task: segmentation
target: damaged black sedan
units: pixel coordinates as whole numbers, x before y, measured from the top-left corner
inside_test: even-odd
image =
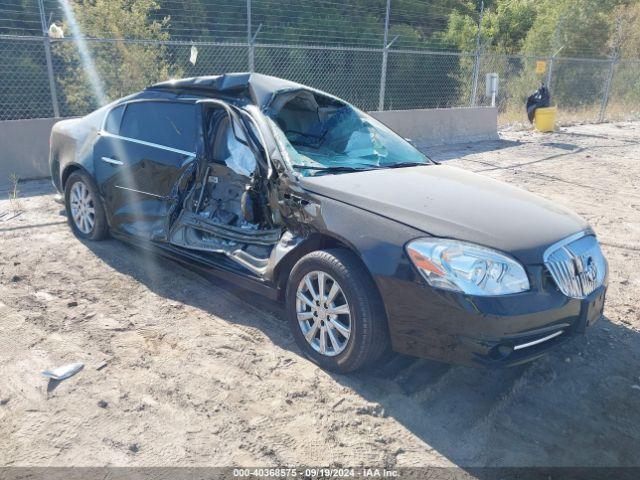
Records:
[[[54,185],[64,194],[70,226],[79,237],[95,241],[110,235],[220,276],[284,302],[293,334],[304,353],[322,367],[342,373],[373,363],[389,350],[456,363],[507,366],[529,361],[585,329],[602,315],[608,268],[593,231],[579,216],[529,193],[466,171],[435,163],[390,129],[337,97],[295,83],[258,74],[231,74],[163,82],[106,106],[82,118],[60,121],[52,130],[50,162]]]

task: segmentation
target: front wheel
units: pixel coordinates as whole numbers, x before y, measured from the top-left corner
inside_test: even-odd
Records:
[[[301,258],[293,268],[288,281],[286,295],[286,309],[291,329],[298,345],[309,359],[323,368],[340,373],[350,372],[375,362],[388,346],[387,326],[382,304],[373,280],[354,254],[343,248],[313,252]]]
[[[77,170],[70,175],[65,184],[65,204],[68,220],[71,227],[74,232],[78,237],[91,240],[100,240],[106,237],[108,233],[108,229],[105,212],[96,188],[94,183],[86,173]]]

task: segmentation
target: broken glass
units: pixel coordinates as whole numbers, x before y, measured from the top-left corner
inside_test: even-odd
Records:
[[[312,175],[322,171],[322,167],[331,167],[333,172],[360,169],[384,168],[402,164],[430,164],[430,160],[412,145],[387,127],[370,116],[346,104],[340,104],[332,98],[323,98],[308,91],[295,94],[288,92],[282,101],[275,100],[267,113],[274,136],[289,163],[304,175]],[[345,169],[337,169],[333,167],[350,167]]]
[[[226,130],[221,134],[225,136],[225,141],[228,153],[227,157],[223,159],[224,163],[236,173],[243,176],[250,177],[256,169],[256,160],[255,155],[251,148],[246,143],[242,143],[234,134],[232,128],[226,128]],[[241,133],[241,128],[236,130]]]

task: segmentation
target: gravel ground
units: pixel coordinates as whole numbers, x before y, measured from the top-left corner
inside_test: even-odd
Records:
[[[49,181],[24,182],[18,205],[0,191],[0,440],[0,466],[207,466],[254,465],[521,466],[640,466],[640,128],[640,123],[568,127],[557,133],[503,132],[499,141],[425,149],[436,159],[515,184],[573,209],[588,219],[599,235],[610,264],[610,287],[604,318],[587,333],[532,364],[503,371],[485,371],[399,356],[375,371],[344,376],[325,373],[300,356],[277,304],[218,281],[209,281],[170,262],[147,255],[117,241],[82,243],[71,234]],[[76,360],[86,363],[83,371],[66,381],[49,384],[40,371]]]

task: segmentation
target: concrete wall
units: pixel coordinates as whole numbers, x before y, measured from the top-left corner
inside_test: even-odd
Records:
[[[398,110],[375,112],[368,112],[373,116],[402,136],[411,139],[417,146],[497,139],[497,108],[487,107],[478,107],[476,108],[424,109],[412,110]]]
[[[497,108],[482,107],[478,108],[429,109],[370,112],[373,116],[387,125],[401,135],[412,140],[418,146],[467,141],[477,141],[497,138]],[[9,184],[9,177],[13,172],[23,179],[41,178],[49,176],[48,158],[51,126],[60,119],[32,119],[32,120],[0,121],[0,185]]]
[[[8,185],[10,176],[13,172],[22,179],[44,178],[50,176],[48,161],[50,132],[52,127],[59,119],[47,118],[49,119],[39,119],[4,121],[0,121],[0,186]]]

